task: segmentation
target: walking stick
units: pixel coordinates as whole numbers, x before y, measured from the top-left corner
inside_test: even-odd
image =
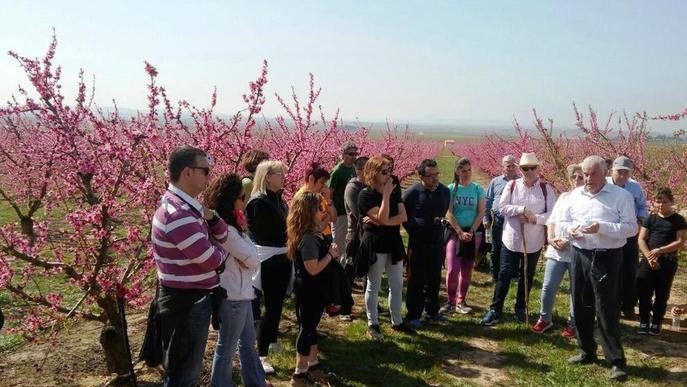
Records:
[[[528,299],[529,301],[528,282],[528,264],[526,244],[525,239],[524,226],[525,224],[521,222],[520,225],[521,238],[522,242],[523,256],[523,268],[524,284],[525,288],[524,290],[525,296],[524,294],[525,301],[524,299],[525,305],[525,324],[529,326],[529,304]]]

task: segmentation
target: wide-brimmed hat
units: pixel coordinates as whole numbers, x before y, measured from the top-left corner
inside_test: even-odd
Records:
[[[523,153],[520,159],[519,166],[536,166],[540,165],[540,163],[535,154],[536,153]]]

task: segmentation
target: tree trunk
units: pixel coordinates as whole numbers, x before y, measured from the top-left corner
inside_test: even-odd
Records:
[[[132,383],[118,384],[121,385],[133,385],[133,379],[130,374],[130,358],[125,341],[125,335],[122,329],[121,318],[117,306],[117,302],[114,294],[104,294],[98,301],[98,305],[102,307],[107,318],[107,321],[101,332],[100,339],[100,343],[104,351],[105,359],[107,367],[109,373],[115,373],[119,376],[130,376],[120,379],[130,379]]]
[[[28,216],[21,216],[20,221],[21,226],[22,234],[28,236],[30,245],[33,245],[36,237],[34,227],[34,222],[32,217]]]

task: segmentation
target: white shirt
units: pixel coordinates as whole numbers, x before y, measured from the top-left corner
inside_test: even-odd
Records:
[[[554,237],[562,237],[569,240],[570,239],[560,221],[561,216],[570,202],[569,200],[570,192],[565,192],[558,197],[551,214],[546,223],[548,225],[555,225]],[[565,250],[558,250],[549,244],[545,252],[544,256],[555,260],[561,262],[567,263],[571,262],[572,254],[572,248],[569,244]]]
[[[187,203],[192,206],[202,215],[203,213],[203,207],[201,203],[197,199],[192,197],[183,191],[179,188],[170,183],[167,189],[181,198]]]
[[[592,194],[586,191],[584,186],[574,189],[569,196],[569,204],[562,214],[560,222],[568,232],[577,227],[587,226],[594,222],[599,223],[599,231],[594,234],[585,234],[579,239],[570,238],[572,245],[582,249],[609,249],[623,247],[626,243],[626,239],[637,234],[638,227],[636,219],[634,201],[632,195],[624,189],[606,182],[598,193]]]

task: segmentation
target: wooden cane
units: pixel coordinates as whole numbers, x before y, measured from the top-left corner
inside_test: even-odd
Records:
[[[524,229],[525,224],[521,222],[520,225],[521,238],[522,242],[523,256],[523,268],[524,282],[525,290],[524,288],[525,316],[525,324],[529,326],[529,309],[528,305],[529,305],[528,301],[529,297],[528,286],[528,263]]]

